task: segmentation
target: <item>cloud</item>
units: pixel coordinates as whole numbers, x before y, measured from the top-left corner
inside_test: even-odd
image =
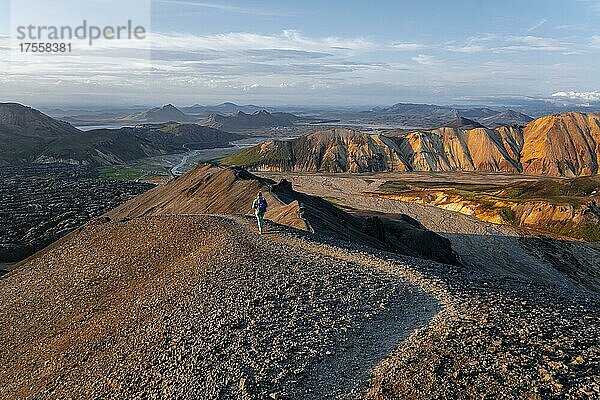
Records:
[[[171,32],[165,33],[153,33],[148,35],[152,48],[179,49],[185,49],[192,50],[196,49],[224,51],[268,49],[273,50],[288,50],[316,52],[355,51],[367,51],[379,49],[393,49],[390,45],[373,42],[361,37],[353,38],[330,37],[314,38],[307,37],[294,30],[284,30],[279,34],[265,35],[243,32],[237,32],[209,35],[196,35]],[[107,40],[105,44],[110,45]]]
[[[454,42],[449,43],[443,48],[447,51],[465,53],[473,53],[489,51],[494,53],[511,52],[528,52],[535,51],[560,52],[572,54],[578,53],[582,50],[572,43],[563,41],[552,37],[542,37],[530,35],[519,36],[515,35],[503,36],[489,34],[479,36],[469,37],[466,41],[461,44],[457,44]]]
[[[573,44],[569,43],[553,38],[527,35],[528,36],[508,36],[506,39],[506,44],[491,49],[492,51],[497,52],[524,51],[537,51],[558,52],[573,51]]]
[[[588,26],[589,25],[581,23],[583,24],[569,24],[559,25],[554,28],[557,30],[583,30],[588,28]]]
[[[290,14],[276,12],[263,10],[254,7],[252,8],[248,8],[240,7],[224,4],[197,1],[185,0],[159,0],[159,3],[168,4],[181,5],[185,6],[212,9],[233,13],[260,16],[289,16]]]
[[[484,46],[475,44],[467,44],[469,45],[459,46],[450,45],[446,47],[446,50],[454,52],[465,53],[476,53],[485,51],[486,49]]]
[[[596,49],[600,49],[600,35],[593,35],[591,39],[591,47]]]
[[[253,83],[255,84],[245,85],[242,88],[243,91],[247,91],[259,88],[261,88],[262,85],[261,85],[257,83]]]
[[[539,28],[547,22],[547,20],[546,19],[542,19],[532,26],[525,31],[528,33],[529,33]]]
[[[418,56],[414,57],[412,57],[412,60],[422,65],[434,65],[438,63],[438,62],[434,56],[429,55],[419,54]]]
[[[567,100],[575,100],[589,102],[600,102],[600,91],[581,92],[569,91],[562,91],[551,94],[551,96],[556,99]]]
[[[314,51],[308,51],[284,49],[262,49],[260,50],[248,50],[244,52],[244,56],[251,58],[265,61],[270,60],[277,59],[281,60],[285,59],[292,60],[297,60],[316,59],[329,57],[333,55],[330,53]]]
[[[323,87],[348,78],[368,80],[384,71],[401,73],[402,67],[362,57],[363,52],[368,53],[375,49],[394,53],[400,51],[390,43],[375,43],[363,38],[341,37],[307,37],[297,31],[287,30],[278,34],[266,35],[240,32],[210,35],[196,35],[173,33],[149,33],[143,42],[99,40],[92,46],[74,44],[73,53],[63,56],[33,57],[4,49],[0,40],[0,68],[5,76],[2,82],[22,82],[23,90],[18,91],[12,85],[7,91],[25,96],[30,91],[24,89],[53,85],[52,94],[85,93],[91,86],[90,95],[126,87],[129,94],[143,97],[143,91],[155,86],[182,93],[207,88],[213,93],[235,92],[274,93],[281,91],[291,92],[290,88],[311,88],[316,82]]]
[[[293,30],[283,30],[283,38],[294,45],[306,47],[305,46],[314,48],[316,46],[324,46],[325,48],[341,50],[372,50],[384,47],[390,47],[387,45],[378,44],[361,37],[353,38],[327,37],[319,39],[313,39],[303,36],[299,31]]]
[[[477,36],[469,36],[463,44],[456,44],[455,41],[446,43],[445,50],[453,52],[464,53],[476,53],[485,51],[489,50],[490,44],[492,42],[501,40],[501,38],[496,35],[492,34],[484,34]]]
[[[115,92],[119,94],[119,101],[139,103],[151,98],[172,98],[176,101],[186,102],[236,100],[276,103],[335,102],[344,103],[392,100],[431,101],[431,95],[442,101],[460,96],[505,93],[552,93],[564,88],[595,87],[599,82],[592,65],[569,60],[541,61],[535,57],[514,62],[512,54],[488,57],[492,54],[481,54],[476,63],[466,57],[451,57],[442,51],[462,53],[492,52],[496,49],[519,45],[522,52],[525,47],[550,48],[569,48],[568,44],[556,39],[531,36],[506,36],[483,34],[467,38],[463,41],[428,45],[410,42],[379,42],[363,37],[309,36],[295,29],[267,34],[237,32],[203,35],[195,35],[169,32],[149,33],[145,42],[99,40],[94,46],[75,47],[73,53],[61,57],[21,55],[0,48],[0,80],[4,92],[23,101],[52,101],[74,98],[90,101],[114,101]],[[600,44],[600,38],[593,37],[594,43]],[[591,38],[580,46],[589,46]]]
[[[390,46],[396,50],[405,51],[412,51],[421,49],[425,46],[415,43],[394,43]]]

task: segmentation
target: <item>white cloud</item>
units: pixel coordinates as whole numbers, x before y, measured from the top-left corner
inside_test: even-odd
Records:
[[[418,56],[414,57],[412,57],[412,60],[422,65],[434,65],[438,63],[438,62],[434,56],[429,55],[419,54]]]
[[[323,82],[320,81],[320,82],[313,83],[310,88],[312,90],[316,90],[331,89],[333,86],[330,84]]]
[[[460,46],[450,45],[446,47],[446,50],[454,52],[465,53],[476,53],[485,51],[486,49],[484,46],[475,44],[467,44],[469,45]]]
[[[217,51],[223,51],[257,49],[271,49],[313,51],[332,51],[341,50],[364,51],[388,47],[384,44],[378,44],[363,38],[341,38],[337,37],[309,38],[294,30],[284,30],[280,35],[263,35],[245,32],[208,35],[203,36],[187,34],[171,33],[154,33],[148,35],[152,43],[152,48],[181,49],[193,50],[198,49],[209,49]]]
[[[573,44],[562,41],[558,39],[546,37],[540,37],[528,35],[526,36],[510,36],[506,38],[506,44],[492,49],[494,52],[513,51],[536,51],[559,52],[572,51],[573,49]]]
[[[581,24],[571,24],[557,25],[555,28],[555,29],[560,30],[573,30],[573,31],[586,29],[588,26],[588,25],[583,23]]]
[[[257,83],[253,83],[255,84],[245,85],[242,88],[243,91],[247,91],[262,87],[261,86],[261,85]]]
[[[600,101],[600,91],[581,92],[569,91],[562,91],[551,94],[552,97],[558,99],[563,99],[585,101],[590,102],[588,101],[596,102]]]
[[[59,57],[51,56],[16,55],[2,48],[9,38],[0,38],[0,81],[3,93],[26,102],[35,101],[85,97],[85,101],[113,101],[117,92],[120,101],[137,102],[169,96],[182,102],[215,101],[243,99],[271,104],[278,101],[289,102],[379,102],[404,96],[406,100],[427,101],[427,97],[439,93],[439,99],[468,95],[553,92],[563,88],[594,87],[600,82],[590,65],[569,60],[541,63],[536,59],[528,63],[515,63],[512,56],[496,57],[490,54],[481,54],[480,63],[460,57],[446,57],[440,50],[467,53],[489,52],[509,46],[521,46],[521,51],[528,47],[545,48],[570,47],[558,39],[529,36],[504,36],[485,34],[468,38],[463,41],[430,45],[408,42],[378,42],[362,37],[307,36],[298,31],[288,30],[272,34],[259,34],[243,32],[206,35],[195,35],[176,33],[149,33],[145,44],[126,41],[98,41],[93,46],[77,47],[73,53]],[[600,35],[581,45],[589,48],[591,40],[600,45]]]
[[[545,19],[543,19],[541,20],[526,30],[527,33],[529,33],[539,28],[547,22],[547,20]]]
[[[490,42],[499,40],[500,38],[498,36],[491,34],[482,34],[484,35],[474,36],[468,37],[463,44],[456,44],[456,41],[448,42],[445,45],[445,50],[453,52],[464,53],[476,53],[485,51],[489,50]]]
[[[254,7],[252,8],[246,8],[229,5],[215,3],[205,2],[200,2],[181,0],[159,0],[160,3],[180,5],[191,7],[195,7],[213,9],[228,12],[242,14],[265,16],[288,16],[289,14],[263,10]]]
[[[582,51],[573,44],[559,39],[548,37],[542,37],[530,35],[519,36],[515,35],[505,36],[501,36],[490,34],[478,36],[470,37],[462,44],[456,44],[455,42],[447,43],[444,48],[448,51],[464,53],[474,53],[488,51],[496,53],[507,52],[526,52],[535,51],[560,52],[574,54]]]
[[[396,50],[405,51],[412,51],[421,49],[425,46],[415,43],[394,43],[390,46]]]
[[[360,37],[307,37],[297,31],[287,30],[278,34],[264,35],[243,32],[208,35],[195,35],[175,33],[149,33],[144,41],[119,41],[99,40],[92,46],[74,44],[72,53],[60,56],[50,55],[42,56],[13,52],[3,46],[3,41],[9,43],[10,38],[0,38],[0,68],[3,72],[0,82],[14,82],[3,88],[8,93],[25,97],[47,89],[47,97],[87,92],[91,97],[106,93],[119,93],[137,98],[148,98],[144,93],[160,93],[159,89],[184,94],[203,92],[202,88],[208,88],[211,94],[228,97],[235,93],[257,93],[265,96],[286,93],[319,90],[336,85],[349,77],[366,82],[372,81],[381,72],[401,74],[407,69],[361,56],[375,50],[391,53],[418,47],[415,43],[397,47],[398,43],[376,43]]]
[[[600,49],[600,35],[593,35],[591,39],[591,47],[596,49]]]

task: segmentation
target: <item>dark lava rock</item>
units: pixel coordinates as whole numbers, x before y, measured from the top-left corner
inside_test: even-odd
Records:
[[[23,166],[10,166],[0,167],[0,179],[3,183],[0,187],[0,262],[14,262],[24,259],[65,235],[120,204],[153,187],[151,184],[110,180],[98,178],[93,170],[85,167],[62,164],[34,164]]]

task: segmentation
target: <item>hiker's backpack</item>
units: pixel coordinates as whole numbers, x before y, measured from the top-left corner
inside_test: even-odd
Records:
[[[265,213],[267,209],[267,203],[265,198],[263,197],[258,200],[258,202],[257,211],[260,213]]]

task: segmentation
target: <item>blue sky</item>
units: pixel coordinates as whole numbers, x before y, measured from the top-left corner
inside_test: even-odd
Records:
[[[53,104],[85,103],[160,104],[170,102],[180,105],[232,101],[241,103],[370,105],[400,102],[424,102],[445,104],[498,102],[502,99],[532,98],[563,102],[600,103],[600,0],[491,1],[261,1],[133,0],[125,3],[114,0],[91,0],[87,2],[26,0],[0,1],[0,78],[0,98],[4,101]],[[62,57],[16,54],[14,41],[15,25],[27,23],[44,24],[76,24],[84,18],[101,26],[121,23],[129,19],[146,26],[150,33],[145,41],[99,41],[91,47],[77,47],[73,53]]]

